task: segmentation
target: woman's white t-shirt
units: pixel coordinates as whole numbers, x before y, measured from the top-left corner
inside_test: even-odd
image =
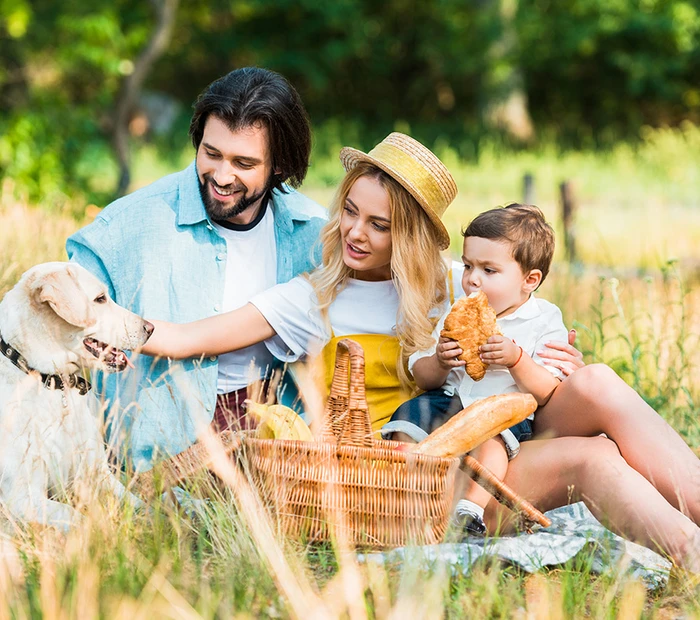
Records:
[[[299,276],[286,283],[277,285],[253,297],[250,301],[261,313],[278,334],[264,343],[276,358],[292,362],[307,354],[317,355],[333,335],[337,337],[358,334],[378,334],[396,336],[396,321],[399,304],[398,292],[392,280],[374,282],[350,279],[331,304],[328,312],[331,329],[325,324],[318,310],[318,302],[312,286],[304,276]]]

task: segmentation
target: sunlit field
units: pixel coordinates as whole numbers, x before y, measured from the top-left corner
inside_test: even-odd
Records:
[[[245,478],[232,468],[217,488],[202,482],[211,500],[187,512],[158,501],[151,515],[136,514],[111,502],[84,507],[84,525],[68,534],[19,524],[0,516],[0,618],[70,617],[151,618],[243,617],[458,618],[700,617],[700,591],[682,580],[672,580],[664,591],[652,592],[612,570],[595,576],[586,557],[562,568],[529,575],[506,566],[479,564],[469,576],[455,576],[439,565],[426,573],[409,564],[387,569],[357,563],[355,556],[331,545],[309,548],[283,540],[265,517]],[[542,152],[504,155],[484,147],[477,161],[465,165],[444,145],[441,154],[456,176],[460,193],[445,219],[452,236],[451,257],[459,259],[460,230],[478,211],[522,198],[522,175],[530,172],[535,180],[535,200],[561,235],[558,184],[570,179],[578,205],[575,222],[578,262],[567,264],[560,246],[555,267],[539,293],[562,307],[566,324],[576,328],[587,361],[606,361],[665,417],[697,452],[700,444],[700,129],[649,131],[638,148],[623,146],[607,154]],[[65,260],[64,238],[89,221],[94,209],[73,204],[66,212],[86,213],[81,219],[26,204],[7,181],[0,202],[0,293],[5,293],[28,267],[44,261]],[[336,159],[318,155],[303,191],[326,206],[332,198],[332,183],[343,173]],[[154,153],[145,149],[137,154],[135,188],[169,171],[154,164]]]

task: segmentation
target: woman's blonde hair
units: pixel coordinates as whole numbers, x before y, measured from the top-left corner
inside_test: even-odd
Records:
[[[434,343],[432,332],[438,318],[436,310],[446,299],[447,266],[440,256],[438,232],[423,209],[401,184],[385,172],[368,162],[360,162],[348,172],[342,181],[331,206],[329,220],[321,232],[322,254],[322,266],[308,276],[315,290],[322,315],[328,320],[328,308],[355,272],[344,264],[343,257],[340,222],[346,200],[352,186],[361,177],[373,178],[388,192],[391,222],[391,274],[399,295],[399,306],[396,323],[397,336],[402,350],[402,358],[397,365],[399,377],[406,386],[410,382],[404,362],[412,353],[429,348]]]

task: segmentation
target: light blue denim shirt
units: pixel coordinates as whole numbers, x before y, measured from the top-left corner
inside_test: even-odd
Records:
[[[183,171],[170,175],[107,206],[92,223],[72,235],[67,242],[68,259],[78,262],[105,282],[117,303],[144,317],[177,322],[189,322],[213,315],[222,309],[227,250],[225,241],[216,231],[208,218],[200,194],[195,163]],[[135,355],[136,369],[122,374],[109,374],[93,377],[97,394],[103,398],[108,410],[108,441],[139,471],[149,469],[155,461],[183,451],[196,439],[198,429],[211,422],[216,404],[217,357],[179,362]],[[319,232],[327,218],[326,210],[298,192],[283,193],[275,191],[272,195],[277,252],[277,283],[285,282],[320,263]]]

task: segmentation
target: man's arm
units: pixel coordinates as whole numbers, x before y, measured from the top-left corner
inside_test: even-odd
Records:
[[[87,239],[85,232],[90,226],[97,225],[94,223],[78,231],[68,238],[66,244],[66,249],[69,260],[79,264],[101,280],[108,288],[109,294],[112,299],[116,301],[115,296],[115,290],[109,273],[106,266],[103,258]]]

